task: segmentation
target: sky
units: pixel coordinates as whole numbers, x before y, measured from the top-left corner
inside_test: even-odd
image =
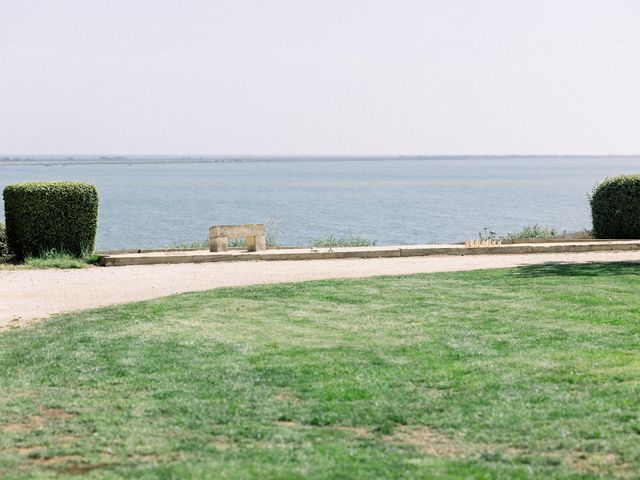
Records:
[[[299,155],[640,154],[640,0],[64,0],[0,0],[0,154],[128,154]]]

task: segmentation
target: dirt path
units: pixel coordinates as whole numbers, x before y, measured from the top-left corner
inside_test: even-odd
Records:
[[[499,268],[554,262],[586,263],[593,262],[640,261],[640,251],[594,253],[506,255],[445,256],[363,259],[289,261],[267,261],[135,266],[108,268],[92,268],[80,270],[0,270],[0,329],[17,326],[58,313],[149,299],[184,292],[207,290],[219,287],[288,282],[336,278],[356,278],[373,276]]]

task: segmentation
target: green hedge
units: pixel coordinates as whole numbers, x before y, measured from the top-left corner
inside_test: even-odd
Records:
[[[640,239],[640,175],[624,175],[619,177],[608,178],[594,187],[590,200],[592,214],[593,234],[595,238],[626,239]]]
[[[79,256],[94,251],[98,216],[98,193],[95,186],[77,182],[30,182],[6,186],[3,193],[5,206],[6,230],[9,250],[20,259],[30,256],[38,256],[45,252],[54,250]]]
[[[6,236],[6,229],[4,224],[0,222],[0,257],[4,256],[8,254],[8,248]]]

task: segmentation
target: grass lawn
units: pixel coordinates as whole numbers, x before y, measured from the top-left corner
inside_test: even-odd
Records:
[[[0,333],[0,478],[8,478],[192,478],[557,478],[640,477],[640,266],[614,264],[575,266],[539,266],[516,269],[293,284],[216,290],[60,316],[34,326]]]

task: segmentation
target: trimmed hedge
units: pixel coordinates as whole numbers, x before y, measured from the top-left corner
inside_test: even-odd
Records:
[[[3,193],[5,206],[6,230],[9,250],[20,260],[28,256],[38,256],[46,252],[53,250],[79,256],[94,250],[97,227],[99,198],[96,186],[78,182],[28,182],[6,186]]]
[[[595,186],[589,198],[592,214],[593,234],[595,238],[624,239],[640,239],[640,175],[624,175],[606,179]]]
[[[2,223],[0,223],[0,257],[7,255],[8,255],[8,250],[5,225]]]

